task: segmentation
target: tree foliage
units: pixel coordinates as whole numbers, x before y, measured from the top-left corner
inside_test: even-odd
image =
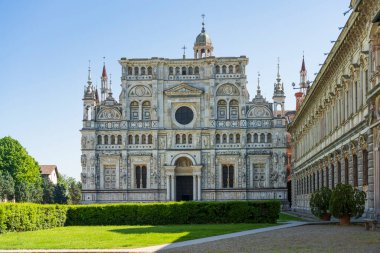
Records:
[[[42,199],[42,179],[40,175],[40,169],[37,163],[34,158],[30,156],[22,145],[16,140],[10,137],[5,137],[0,140],[0,171],[4,172],[8,172],[14,181],[15,187],[15,193],[16,201],[21,202],[29,201],[34,202],[40,202]]]
[[[55,187],[53,183],[47,178],[44,178],[43,181],[43,186],[42,184],[43,191],[43,195],[42,199],[43,199],[42,203],[46,204],[50,204],[54,203],[54,193]]]
[[[7,171],[3,171],[3,173],[0,169],[0,201],[3,200],[8,200],[6,201],[12,200],[14,199],[15,191],[15,186],[14,181],[12,177]]]
[[[364,213],[365,207],[366,193],[355,188],[354,188],[349,184],[338,184],[334,189],[331,196],[330,203],[330,209],[333,216],[337,218],[340,218],[346,215],[350,217],[354,217],[358,218]]]

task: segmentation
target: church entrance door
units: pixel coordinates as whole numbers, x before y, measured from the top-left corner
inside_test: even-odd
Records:
[[[193,176],[176,176],[176,200],[179,201],[186,201],[193,200]]]

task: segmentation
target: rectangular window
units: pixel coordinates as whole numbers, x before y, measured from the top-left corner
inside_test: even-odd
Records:
[[[147,169],[145,165],[136,165],[135,168],[135,174],[136,184],[136,188],[147,188]]]
[[[113,166],[105,166],[104,169],[104,188],[107,189],[115,189],[116,187],[116,168]]]
[[[222,174],[223,188],[233,188],[234,182],[234,166],[232,165],[222,165]]]

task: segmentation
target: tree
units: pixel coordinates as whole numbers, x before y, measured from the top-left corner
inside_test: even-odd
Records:
[[[5,171],[9,173],[14,180],[15,188],[15,193],[16,201],[21,202],[27,201],[36,202],[41,202],[42,198],[42,179],[40,175],[40,169],[37,163],[33,157],[31,157],[18,141],[10,137],[5,137],[0,140],[0,171]]]
[[[67,178],[66,179],[67,183],[69,187],[69,193],[71,201],[71,204],[79,204],[81,200],[81,190],[82,186],[80,182],[77,182],[74,178],[70,177],[69,177]]]
[[[11,175],[6,171],[2,172],[0,169],[0,202],[3,200],[9,201],[14,199],[15,191],[15,186],[14,181]]]
[[[61,182],[58,182],[56,186],[55,184],[54,191],[54,202],[58,204],[69,204],[70,202],[70,197],[68,193],[68,189],[65,183]]]
[[[53,204],[54,202],[54,191],[55,187],[53,183],[47,178],[44,178],[43,180],[42,189],[43,187],[43,192],[42,203],[47,204]]]

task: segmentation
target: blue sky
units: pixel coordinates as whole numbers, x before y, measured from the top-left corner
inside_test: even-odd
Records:
[[[144,0],[140,1],[72,0],[63,1],[51,0],[26,0],[22,1],[0,0],[0,120],[0,137],[9,135],[18,140],[40,164],[57,164],[60,172],[78,179],[81,171],[80,162],[80,131],[81,126],[83,86],[86,84],[88,60],[92,61],[92,73],[94,84],[100,86],[100,79],[103,56],[106,57],[107,72],[112,74],[114,97],[119,98],[121,69],[117,61],[120,57],[135,58],[158,57],[181,58],[183,44],[187,47],[187,56],[192,57],[192,47],[195,39],[201,28],[201,13],[205,14],[206,31],[212,38],[215,57],[247,55],[250,61],[247,69],[248,81],[248,89],[252,98],[255,93],[257,82],[257,72],[260,71],[262,94],[271,100],[276,73],[277,57],[280,57],[280,72],[285,87],[287,111],[295,108],[294,91],[291,87],[292,82],[298,83],[303,50],[310,81],[314,79],[314,75],[319,69],[332,45],[330,41],[336,39],[339,33],[338,27],[344,25],[349,15],[343,16],[343,12],[348,10],[349,1],[313,0],[295,0],[283,1],[279,0],[193,1],[162,1]]]

